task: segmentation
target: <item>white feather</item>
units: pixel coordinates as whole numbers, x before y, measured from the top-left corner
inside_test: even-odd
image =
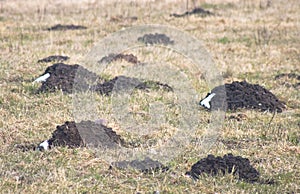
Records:
[[[43,75],[34,80],[34,84],[36,82],[44,82],[50,77],[50,73],[47,73]]]
[[[39,147],[43,147],[45,149],[43,150],[48,150],[49,146],[48,140],[46,140],[39,144]]]
[[[214,93],[212,93],[207,96],[207,97],[200,101],[200,105],[201,105],[209,109],[210,109],[210,102],[212,98],[217,94]]]

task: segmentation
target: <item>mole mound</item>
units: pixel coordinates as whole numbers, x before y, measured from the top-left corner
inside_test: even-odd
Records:
[[[112,165],[110,168],[113,166],[118,168],[121,169],[125,169],[132,168],[140,171],[144,173],[147,173],[156,172],[160,170],[164,171],[163,172],[168,170],[168,167],[166,167],[161,163],[159,161],[155,161],[148,157],[147,157],[143,160],[124,161],[121,161],[112,163]]]
[[[226,102],[227,104],[226,109],[235,111],[240,108],[250,109],[254,109],[262,111],[269,111],[273,112],[275,111],[280,113],[285,107],[285,103],[281,101],[272,93],[263,87],[257,84],[250,84],[245,81],[239,82],[236,81],[230,84],[225,84],[226,95],[224,93],[224,85],[222,86],[215,87],[208,96],[210,99],[209,103],[202,103],[207,101],[206,97],[200,101],[200,104],[204,106],[209,109],[215,109],[219,109],[221,105],[220,105],[224,97],[226,96]],[[211,104],[211,108],[210,107]]]
[[[79,25],[75,25],[71,24],[72,25],[66,25],[58,24],[49,28],[46,29],[49,31],[58,31],[73,30],[78,30],[87,29],[87,27]]]
[[[38,63],[42,63],[57,62],[62,62],[68,60],[69,58],[68,56],[54,55],[50,56],[49,56],[45,58],[38,60]]]
[[[120,60],[124,60],[128,62],[129,63],[136,64],[140,63],[137,58],[137,57],[132,54],[121,54],[123,53],[118,54],[114,54],[112,53],[107,56],[103,57],[99,62],[100,64],[105,63],[110,63],[114,61]]]
[[[56,129],[53,133],[51,138],[41,143],[38,147],[41,150],[46,150],[54,146],[67,146],[71,148],[84,146],[99,147],[112,148],[118,146],[119,144],[123,144],[123,141],[112,129],[100,124],[90,121],[83,121],[79,123],[71,122],[68,121],[64,124],[56,127]]]
[[[54,92],[57,90],[61,90],[67,93],[71,93],[75,91],[85,91],[90,90],[98,92],[103,95],[110,95],[114,88],[117,82],[117,89],[123,91],[132,88],[143,90],[148,89],[162,89],[166,91],[173,91],[172,87],[162,83],[154,81],[149,80],[140,80],[136,78],[132,78],[124,76],[118,76],[110,80],[103,82],[102,78],[96,74],[86,69],[79,65],[69,65],[61,63],[57,63],[47,68],[42,76],[35,80],[38,80],[46,75],[45,79],[43,79],[41,87],[37,91],[38,93],[43,92]]]
[[[178,14],[174,13],[169,16],[178,17],[184,17],[190,15],[198,15],[202,17],[204,17],[213,15],[215,14],[211,12],[200,7],[196,8],[191,11],[186,11],[186,12],[182,14]]]
[[[260,176],[259,172],[253,167],[250,164],[250,163],[249,159],[241,157],[242,156],[233,156],[232,154],[228,154],[223,156],[223,158],[219,156],[217,158],[213,155],[208,155],[207,158],[204,158],[199,161],[192,166],[191,171],[187,172],[186,174],[191,176],[191,177],[195,179],[199,179],[199,176],[203,174],[207,174],[213,176],[217,176],[218,174],[223,175],[227,173],[231,173],[234,175],[238,176],[239,179],[242,180],[253,183],[258,181]]]
[[[94,73],[89,71],[81,66],[77,64],[73,65],[69,65],[62,63],[56,63],[51,66],[47,67],[47,68],[43,74],[44,75],[48,73],[50,74],[50,77],[45,80],[42,84],[42,85],[38,90],[37,92],[53,92],[57,90],[61,90],[64,92],[68,93],[72,93],[74,85],[74,80],[77,72],[80,71],[80,75],[79,73],[80,78],[76,77],[81,80],[79,81],[81,82],[76,85],[77,90],[83,90],[83,91],[89,88],[90,83],[96,82],[96,81],[101,79],[98,75]]]
[[[152,45],[155,44],[161,44],[165,45],[174,44],[174,41],[169,38],[169,37],[164,34],[154,33],[156,34],[146,34],[142,37],[139,37],[138,40],[139,42],[143,42],[143,43]]]

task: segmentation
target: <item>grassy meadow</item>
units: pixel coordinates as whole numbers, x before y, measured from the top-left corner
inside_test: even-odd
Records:
[[[194,4],[190,1],[187,8],[186,0],[112,1],[33,0],[0,0],[0,178],[0,193],[7,193],[183,193],[300,193],[300,87],[296,85],[300,80],[286,77],[275,80],[275,76],[281,73],[295,73],[300,75],[300,0],[269,0],[195,1],[195,5],[211,11],[216,15],[204,17],[193,15],[179,18],[171,17],[171,13],[182,13],[193,8]],[[204,153],[197,150],[189,149],[168,163],[170,170],[164,173],[144,174],[135,170],[125,170],[109,169],[109,162],[89,148],[70,149],[63,147],[56,147],[48,151],[42,152],[32,150],[23,152],[17,145],[37,144],[50,137],[56,126],[74,120],[72,94],[64,94],[60,91],[53,93],[34,94],[41,84],[32,84],[33,80],[43,73],[51,63],[37,63],[38,60],[51,55],[66,55],[70,57],[66,64],[79,64],[84,60],[86,55],[101,39],[114,32],[133,26],[145,24],[158,24],[172,26],[193,36],[200,40],[211,55],[217,68],[223,75],[225,83],[245,80],[253,84],[258,84],[268,89],[287,105],[287,109],[275,115],[270,123],[273,113],[250,110],[239,110],[235,112],[227,112],[219,137],[211,149]],[[230,174],[214,177],[204,176],[197,182],[184,175],[194,163],[210,154],[221,156],[228,153],[248,158],[264,179],[274,178],[274,185],[241,182]],[[134,95],[132,111],[141,112],[147,114],[149,101],[154,102],[158,99],[176,105],[175,97],[166,93],[150,92],[147,100],[141,91]],[[160,48],[152,52],[140,50],[126,51],[138,56],[140,61],[152,59],[163,53],[168,63],[183,66],[193,63],[177,55],[174,57]],[[46,29],[57,24],[70,24],[87,26],[85,30],[50,31]],[[109,120],[111,108],[109,97],[99,97],[99,102],[105,105],[99,109],[99,114]],[[131,65],[126,62],[115,61],[115,65],[105,73],[115,76],[120,74],[118,67]],[[198,127],[201,135],[201,127],[209,118],[209,113],[199,106],[196,112],[204,116],[199,118],[202,123]],[[199,100],[210,90],[203,79],[198,88]],[[172,107],[167,111],[169,124],[176,119],[177,109]],[[172,124],[163,126],[163,132],[172,135]],[[227,118],[239,114],[247,115],[240,121]],[[119,126],[110,121],[109,126],[118,132]],[[149,138],[161,138],[155,135]]]

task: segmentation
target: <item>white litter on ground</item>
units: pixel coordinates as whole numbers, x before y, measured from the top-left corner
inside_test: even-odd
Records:
[[[200,105],[204,106],[205,108],[210,109],[211,105],[210,102],[212,98],[217,94],[214,93],[208,93],[206,97],[202,100],[200,101]]]
[[[34,80],[33,83],[45,82],[50,76],[50,73],[47,73],[43,75]]]
[[[43,150],[48,150],[49,148],[49,144],[48,140],[43,141],[42,143],[40,143],[38,147],[41,148],[45,149]]]

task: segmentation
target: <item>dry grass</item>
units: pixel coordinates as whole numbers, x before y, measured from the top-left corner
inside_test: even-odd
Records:
[[[275,75],[282,72],[300,71],[300,23],[300,3],[296,0],[287,2],[279,0],[269,1],[259,0],[253,1],[245,0],[214,4],[206,2],[203,6],[218,14],[216,16],[203,18],[194,16],[182,18],[172,18],[168,14],[185,12],[185,1],[170,2],[166,1],[123,3],[107,3],[103,1],[40,1],[13,1],[0,1],[0,146],[0,192],[5,193],[32,193],[36,191],[40,193],[150,193],[157,191],[167,193],[300,193],[300,175],[300,134],[299,129],[300,101],[299,90],[288,86],[279,80],[274,80]],[[226,75],[226,81],[245,80],[265,86],[287,103],[288,109],[281,114],[277,114],[270,125],[267,125],[273,114],[253,111],[239,111],[248,116],[244,121],[225,120],[219,140],[209,152],[216,155],[223,155],[230,152],[250,159],[252,164],[261,172],[263,178],[273,177],[278,184],[271,185],[250,184],[238,181],[230,175],[223,177],[204,177],[196,183],[183,175],[192,164],[205,155],[192,149],[170,161],[171,170],[169,172],[146,175],[133,171],[108,170],[109,164],[91,150],[85,148],[71,149],[57,147],[47,152],[23,152],[14,148],[16,144],[37,143],[49,137],[56,126],[73,119],[72,110],[72,96],[59,93],[33,95],[38,86],[31,85],[32,80],[43,72],[49,64],[37,64],[37,60],[53,54],[63,54],[71,57],[69,63],[80,63],[88,51],[103,37],[122,28],[136,25],[157,23],[174,26],[189,33],[201,40],[213,57],[218,69]],[[48,32],[43,29],[58,24],[75,24],[87,26],[88,30]],[[208,89],[205,84],[197,88],[200,93],[199,98],[203,96]],[[144,53],[135,50],[142,58]],[[136,111],[147,109],[139,106]],[[130,19],[131,16],[137,16],[137,20]]]

